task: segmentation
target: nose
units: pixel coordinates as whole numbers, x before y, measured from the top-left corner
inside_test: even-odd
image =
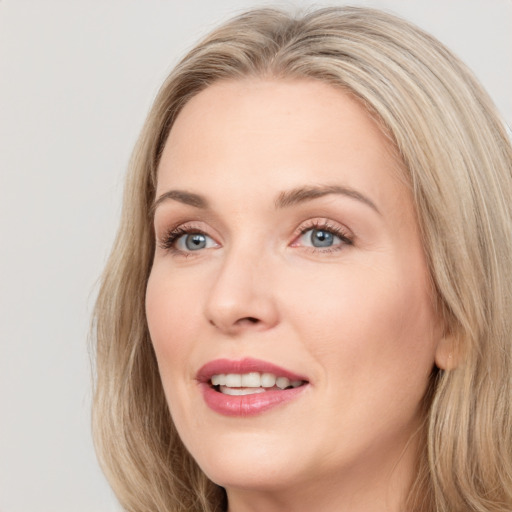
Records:
[[[209,323],[226,335],[235,336],[246,331],[262,331],[274,327],[279,321],[278,309],[276,304],[272,276],[271,262],[263,254],[247,254],[251,251],[240,251],[232,250],[222,261],[220,271],[215,277],[205,304],[205,316]]]

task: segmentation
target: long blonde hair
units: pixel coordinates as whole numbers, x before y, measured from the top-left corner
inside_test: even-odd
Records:
[[[425,448],[420,456],[417,479],[409,497],[408,512],[507,511],[512,509],[512,185],[512,148],[494,105],[468,69],[439,42],[410,23],[377,10],[349,7],[321,9],[297,18],[275,9],[253,10],[222,25],[188,53],[164,83],[154,103],[135,149],[125,190],[121,225],[103,277],[94,317],[97,377],[93,415],[95,441],[101,464],[122,505],[130,512],[222,511],[225,506],[225,492],[207,479],[180,441],[168,412],[146,323],[144,301],[155,246],[150,209],[154,199],[159,158],[172,124],[187,101],[215,81],[245,77],[306,78],[321,80],[355,95],[379,122],[407,168],[431,274],[447,329],[456,341],[457,369],[434,372],[425,412]]]

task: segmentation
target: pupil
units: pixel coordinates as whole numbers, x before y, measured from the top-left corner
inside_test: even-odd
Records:
[[[333,234],[327,231],[319,230],[313,230],[311,237],[312,244],[316,247],[327,247],[332,245],[333,241]]]
[[[205,235],[197,233],[199,234],[195,234],[187,236],[185,244],[188,250],[196,250],[204,248],[206,244],[206,240]]]

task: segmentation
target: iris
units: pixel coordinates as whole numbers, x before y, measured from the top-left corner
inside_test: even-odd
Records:
[[[310,238],[312,245],[316,247],[328,247],[332,245],[334,241],[334,235],[327,231],[314,229],[311,233]]]
[[[192,234],[186,235],[185,240],[185,245],[187,249],[192,251],[202,249],[206,247],[206,235],[199,233]]]

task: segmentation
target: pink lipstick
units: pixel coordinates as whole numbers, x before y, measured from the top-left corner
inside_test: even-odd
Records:
[[[248,416],[262,413],[270,409],[289,402],[299,396],[309,384],[305,377],[268,362],[250,358],[239,360],[218,359],[205,364],[198,372],[196,377],[200,385],[204,400],[209,407],[216,412],[228,416]]]

